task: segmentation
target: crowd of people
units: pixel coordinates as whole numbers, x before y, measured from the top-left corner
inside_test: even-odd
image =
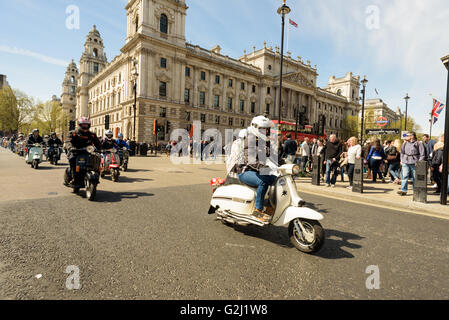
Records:
[[[352,190],[354,178],[354,171],[356,160],[363,158],[365,178],[375,183],[391,183],[400,185],[400,189],[397,193],[401,196],[406,196],[409,188],[409,181],[414,185],[416,165],[418,161],[428,161],[429,175],[436,195],[441,192],[442,171],[444,140],[444,134],[440,137],[438,142],[430,138],[427,134],[423,135],[422,140],[418,141],[416,133],[410,131],[404,141],[400,139],[383,141],[373,137],[362,146],[356,137],[352,137],[345,141],[340,140],[335,135],[331,135],[327,141],[315,138],[311,140],[307,137],[302,141],[293,140],[291,134],[287,134],[286,139],[278,138],[282,153],[281,157],[288,163],[299,164],[304,174],[312,173],[312,162],[314,156],[320,156],[321,162],[321,178],[327,187],[335,187],[339,176],[344,183],[347,175],[348,181],[347,189]]]

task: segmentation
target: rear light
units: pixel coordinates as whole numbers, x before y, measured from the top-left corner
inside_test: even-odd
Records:
[[[227,179],[218,178],[214,178],[212,179],[211,179],[210,183],[211,187],[218,187],[225,184],[226,180]]]
[[[76,168],[76,172],[79,173],[80,171],[80,166],[77,166]]]

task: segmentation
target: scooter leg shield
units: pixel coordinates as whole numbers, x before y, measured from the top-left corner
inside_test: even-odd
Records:
[[[312,209],[304,207],[290,207],[286,209],[282,215],[279,220],[274,223],[275,226],[288,226],[290,222],[294,220],[295,219],[299,218],[318,221],[323,220],[324,218],[320,213]]]

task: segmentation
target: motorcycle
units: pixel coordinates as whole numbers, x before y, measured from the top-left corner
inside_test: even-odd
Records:
[[[92,146],[80,149],[73,149],[71,150],[76,159],[76,168],[72,174],[70,166],[66,169],[64,177],[64,185],[74,190],[74,193],[78,193],[81,189],[86,188],[86,196],[89,201],[94,201],[96,195],[98,183],[100,183],[99,174],[101,159],[101,155],[95,152],[95,148]]]
[[[129,156],[129,152],[127,148],[125,147],[121,148],[123,149],[118,150],[118,154],[120,159],[120,166],[123,167],[123,171],[125,172],[128,170]]]
[[[18,141],[20,142],[16,142],[16,146],[15,150],[16,154],[17,154],[21,157],[25,156],[24,155],[24,151],[25,147],[24,148],[25,142],[26,141]]]
[[[293,246],[300,251],[306,253],[314,253],[319,251],[324,243],[325,237],[325,232],[319,221],[323,220],[323,216],[318,212],[309,208],[305,207],[305,203],[298,194],[297,189],[292,177],[300,172],[299,166],[291,164],[289,165],[284,165],[278,168],[279,176],[274,185],[270,187],[265,198],[265,203],[267,208],[267,212],[273,213],[272,218],[267,222],[262,222],[252,216],[255,206],[257,188],[253,188],[240,182],[237,176],[229,176],[225,179],[212,179],[211,184],[214,188],[210,206],[209,214],[217,213],[217,220],[221,220],[225,224],[245,226],[252,225],[263,227],[270,225],[288,227],[288,236]]]
[[[50,164],[58,165],[57,164],[61,157],[62,149],[56,144],[50,145],[47,151],[47,158],[50,162]]]
[[[120,174],[120,160],[117,154],[117,150],[115,149],[111,149],[103,152],[103,155],[101,159],[101,164],[100,169],[101,177],[104,178],[106,174],[110,174],[113,182],[118,182],[118,181]]]
[[[43,162],[43,153],[44,155],[43,146],[40,144],[32,144],[34,145],[27,146],[26,163],[31,165],[32,168],[37,169],[38,169],[39,164]]]

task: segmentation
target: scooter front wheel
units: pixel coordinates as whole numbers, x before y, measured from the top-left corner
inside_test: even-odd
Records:
[[[295,248],[302,252],[307,253],[315,253],[319,251],[322,247],[324,243],[325,239],[325,233],[323,228],[319,222],[314,220],[300,219],[298,218],[290,222],[288,230],[289,237],[291,242]]]
[[[96,188],[97,188],[96,184],[95,184],[88,180],[90,179],[86,179],[85,183],[86,185],[86,196],[89,201],[93,201],[95,200],[96,192]]]
[[[118,182],[119,176],[119,171],[118,169],[114,169],[112,172],[112,181],[114,182]]]

